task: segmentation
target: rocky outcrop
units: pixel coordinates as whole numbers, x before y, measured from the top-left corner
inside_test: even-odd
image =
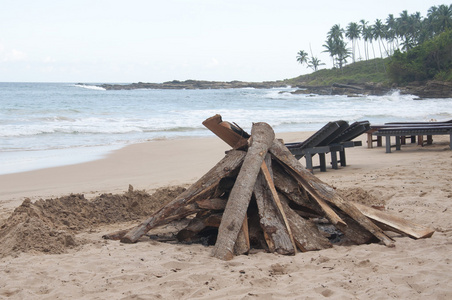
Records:
[[[403,94],[410,94],[415,95],[420,98],[452,98],[452,82],[432,81],[424,83],[416,83],[403,87],[394,86],[390,87],[384,85],[380,83],[348,84],[333,83],[331,86],[320,86],[296,85],[297,90],[290,93],[293,94],[339,95],[346,95],[350,97],[354,97],[362,95],[382,95],[386,94],[392,90],[399,90]],[[222,89],[251,88],[262,89],[287,87],[289,84],[285,81],[246,82],[242,81],[230,81],[228,82],[216,81],[188,80],[182,81],[175,80],[161,83],[145,83],[141,82],[128,84],[102,84],[97,86],[109,90],[122,90],[145,89]]]
[[[294,94],[306,94],[329,95],[346,95],[350,97],[354,97],[362,95],[383,95],[389,92],[391,89],[380,84],[368,83],[361,85],[350,85],[344,84],[334,83],[330,86],[302,86],[298,88],[301,88],[291,93]]]
[[[288,85],[282,81],[254,82],[232,81],[228,82],[214,81],[189,80],[183,81],[174,80],[169,82],[157,83],[145,83],[141,82],[129,84],[103,84],[98,86],[104,88],[107,90],[122,90],[145,89],[222,89],[245,88],[256,88],[261,89],[266,88],[285,87]]]
[[[452,98],[452,82],[434,81],[429,81],[426,83],[417,83],[401,88],[400,89],[402,93],[408,94],[412,94],[417,96],[420,98]]]

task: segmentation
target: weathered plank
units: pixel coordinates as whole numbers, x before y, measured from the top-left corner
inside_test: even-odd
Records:
[[[121,238],[121,242],[128,243],[134,243],[142,236],[152,228],[165,224],[174,220],[174,216],[180,218],[187,216],[199,210],[199,208],[194,204],[187,209],[186,206],[198,200],[208,198],[215,190],[222,178],[226,177],[242,165],[246,152],[237,150],[234,150],[227,153],[225,157],[196,182],[172,201],[163,207],[142,223],[128,232],[128,233]]]
[[[381,211],[364,205],[359,203],[354,202],[354,204],[362,213],[373,221],[377,222],[377,225],[384,224],[389,230],[406,235],[415,239],[426,238],[431,237],[435,231],[429,227],[425,226],[409,221],[385,211]]]
[[[237,178],[235,184],[230,193],[229,197],[219,229],[216,243],[212,255],[217,258],[224,260],[232,259],[233,255],[233,248],[239,232],[242,226],[249,203],[254,185],[266,153],[274,138],[274,133],[271,127],[265,123],[254,123],[252,127],[252,133],[250,145]]]

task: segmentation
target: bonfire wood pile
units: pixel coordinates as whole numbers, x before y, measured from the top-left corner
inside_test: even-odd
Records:
[[[281,141],[277,140],[271,127],[265,123],[253,123],[251,137],[237,125],[222,121],[221,115],[215,115],[202,123],[232,147],[221,161],[189,188],[142,223],[133,229],[110,234],[103,237],[120,239],[123,243],[134,243],[151,229],[186,217],[193,216],[188,225],[177,234],[178,240],[188,242],[210,235],[215,245],[212,254],[216,258],[228,260],[237,255],[248,253],[252,247],[263,248],[270,252],[292,255],[298,250],[303,252],[328,248],[332,246],[327,234],[318,227],[319,220],[326,220],[344,235],[348,241],[357,244],[379,241],[388,246],[393,246],[393,239],[383,231],[388,229],[416,238],[428,237],[433,234],[433,230],[371,208],[347,201],[333,188],[306,170],[284,145]]]

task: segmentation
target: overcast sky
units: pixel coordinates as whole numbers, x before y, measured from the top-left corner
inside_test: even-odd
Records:
[[[159,82],[190,79],[227,81],[234,80],[254,81],[275,80],[295,77],[311,71],[295,62],[298,50],[308,51],[311,44],[313,53],[331,68],[331,61],[327,53],[322,53],[327,32],[335,24],[339,24],[344,28],[350,23],[365,19],[372,25],[377,18],[385,20],[390,13],[397,17],[405,8],[410,14],[419,11],[424,18],[432,5],[446,4],[448,2],[425,0],[337,0],[333,1],[268,0],[158,0],[101,1],[93,0],[29,0],[2,0],[0,15],[0,82]]]

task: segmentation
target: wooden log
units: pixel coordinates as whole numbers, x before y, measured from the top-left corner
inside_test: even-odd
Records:
[[[253,188],[261,166],[268,149],[274,138],[274,133],[271,127],[265,123],[255,123],[252,127],[252,131],[251,142],[234,186],[231,191],[224,213],[222,221],[220,226],[216,243],[212,255],[217,258],[224,260],[229,260],[233,258],[233,248],[239,232],[242,226],[250,200]]]
[[[249,233],[248,220],[246,214],[245,216],[242,225],[242,226],[238,234],[237,239],[234,245],[234,255],[240,255],[248,253],[250,249]]]
[[[232,130],[228,123],[222,121],[221,115],[216,115],[205,120],[202,124],[210,130],[224,141],[229,145],[235,149],[241,148],[247,145],[248,141],[247,142],[247,137],[239,135],[239,134]]]
[[[320,231],[314,222],[305,219],[301,217],[289,207],[289,199],[283,195],[281,195],[280,199],[285,213],[287,217],[295,242],[299,249],[303,252],[309,251],[320,250],[333,247],[329,241]]]
[[[277,140],[276,139],[268,151],[286,168],[286,169],[320,205],[326,214],[326,217],[341,230],[344,230],[346,223],[326,204],[326,200],[337,207],[360,224],[363,228],[371,233],[387,246],[394,246],[392,239],[388,236],[377,226],[373,223],[365,216],[350,202],[345,201],[332,187],[323,182],[308,171],[301,165],[284,145],[284,144]]]
[[[294,249],[294,253],[296,253],[296,247],[291,231],[290,227],[281,203],[273,181],[273,175],[271,171],[271,155],[267,154],[265,161],[261,164],[261,172],[263,173],[267,187],[270,191],[274,203],[275,203],[277,211],[282,219],[289,235],[290,240]]]
[[[261,166],[261,171],[258,176],[254,188],[254,193],[258,209],[260,223],[270,252],[276,252],[280,254],[295,254],[295,244],[289,233],[290,227],[286,226],[285,222],[280,214],[273,198],[272,192],[270,190],[269,184]],[[262,165],[264,165],[266,169],[268,162]],[[269,173],[268,168],[265,172]]]
[[[193,202],[205,198],[209,198],[209,194],[213,193],[222,178],[226,177],[242,165],[246,154],[246,152],[237,150],[234,150],[227,153],[225,157],[196,182],[172,201],[163,207],[142,223],[130,231],[121,238],[121,242],[128,243],[134,243],[142,236],[152,228],[165,224],[174,220],[174,216],[178,218],[185,217],[196,211],[192,211],[186,208],[187,204],[192,204],[193,207],[199,209]]]
[[[218,198],[215,198],[211,199],[203,199],[196,201],[196,205],[197,204],[199,208],[211,210],[224,210],[226,206],[227,200],[227,199]]]
[[[378,241],[378,240],[372,233],[365,229],[355,220],[346,214],[339,210],[337,213],[347,224],[347,226],[339,227],[338,228],[344,235],[349,241],[357,245],[366,244]]]
[[[354,204],[362,213],[373,221],[380,227],[382,223],[385,226],[385,230],[389,230],[406,235],[414,239],[427,238],[431,237],[435,231],[430,228],[404,219],[394,215],[388,212],[378,210],[359,203],[354,202]]]
[[[307,193],[298,183],[292,176],[285,172],[282,166],[276,162],[272,164],[273,175],[275,186],[278,191],[282,192],[285,196],[298,205],[302,207],[305,207],[310,210],[315,212],[320,215],[322,211],[320,207],[316,202],[309,198]]]
[[[310,180],[313,178],[318,179],[314,175],[304,168],[285,146],[284,144],[277,140],[275,140],[271,147],[271,153],[275,158],[298,183],[308,192],[321,208],[325,215],[334,225],[339,225],[346,226],[346,224],[334,211],[330,206],[326,203],[322,194],[309,184]],[[309,176],[305,174],[311,174]]]

